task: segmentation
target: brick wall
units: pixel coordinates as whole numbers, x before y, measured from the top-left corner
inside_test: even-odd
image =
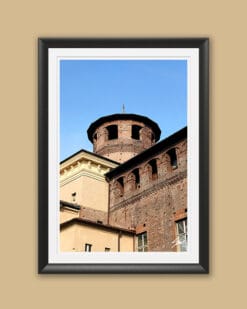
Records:
[[[124,162],[136,155],[142,151],[150,147],[154,144],[154,134],[151,128],[147,127],[144,123],[138,121],[130,120],[116,120],[114,121],[106,122],[102,125],[98,127],[94,134],[94,152],[98,154],[111,159],[118,162]],[[111,125],[117,125],[118,129],[118,138],[109,140],[107,127]],[[132,139],[132,126],[137,125],[141,127],[140,132],[140,139]]]
[[[102,222],[103,224],[107,224],[108,220],[108,216],[107,212],[83,206],[82,205],[80,210],[79,217],[79,218],[83,218],[89,220],[97,222]]]
[[[172,147],[175,151],[177,159],[177,166],[172,166],[169,154],[169,148],[149,158],[136,167],[139,171],[139,175],[131,170],[127,170],[116,178],[110,181],[110,224],[126,228],[135,228],[137,233],[146,231],[148,236],[148,251],[175,251],[177,247],[173,246],[173,242],[176,238],[175,221],[187,215],[187,158],[186,141],[183,141]],[[117,179],[123,176],[124,189]],[[156,161],[156,169],[149,164],[151,160]],[[138,183],[135,181],[139,176]]]
[[[176,221],[180,220],[187,217],[187,145],[186,138],[182,141],[170,144],[165,143],[161,144],[163,148],[154,146],[153,150],[140,155],[142,161],[135,160],[135,164],[128,164],[122,165],[123,172],[113,174],[112,178],[109,182],[109,212],[98,210],[81,205],[79,217],[104,224],[108,224],[118,227],[128,229],[135,229],[137,234],[147,232],[148,251],[176,251],[177,247],[173,244],[176,239]]]

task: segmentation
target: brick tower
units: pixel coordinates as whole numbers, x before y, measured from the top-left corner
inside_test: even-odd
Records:
[[[89,140],[93,143],[95,153],[113,160],[122,163],[128,160],[144,150],[152,146],[155,142],[159,140],[161,132],[159,126],[152,120],[144,116],[133,114],[122,113],[120,114],[114,114],[102,117],[98,119],[90,125],[87,132]]]

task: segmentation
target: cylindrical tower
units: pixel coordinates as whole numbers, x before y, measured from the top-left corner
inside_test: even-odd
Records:
[[[159,126],[152,120],[144,116],[133,114],[121,113],[123,114],[115,114],[102,117],[97,120],[90,125],[87,131],[89,140],[94,144],[94,152],[98,154],[118,162],[122,163],[126,161],[144,150],[152,146],[155,142],[159,140],[161,132]]]

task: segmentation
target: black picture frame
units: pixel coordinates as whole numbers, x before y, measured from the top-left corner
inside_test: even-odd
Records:
[[[39,38],[38,41],[38,273],[43,274],[77,274],[81,273],[94,274],[166,274],[205,274],[209,273],[209,38],[130,38],[91,38]],[[122,263],[116,264],[79,264],[71,263],[67,264],[59,263],[49,263],[49,255],[48,202],[49,191],[48,186],[48,177],[49,173],[48,164],[48,136],[49,132],[48,123],[48,95],[49,89],[48,84],[49,76],[48,72],[49,66],[49,57],[48,52],[50,48],[71,48],[75,49],[80,48],[133,48],[193,48],[199,50],[199,263],[194,263],[182,264],[172,263],[168,264],[164,263],[158,264],[129,264]]]

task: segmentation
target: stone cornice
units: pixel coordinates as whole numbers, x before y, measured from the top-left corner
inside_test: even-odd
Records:
[[[132,204],[139,200],[140,200],[145,197],[164,188],[165,187],[173,184],[187,177],[187,171],[183,171],[178,174],[173,176],[168,179],[166,179],[157,183],[142,191],[137,193],[137,194],[130,197],[125,200],[122,201],[110,208],[110,211],[113,211],[126,206],[129,204]]]
[[[99,180],[104,181],[105,177],[104,178],[105,173],[109,172],[111,168],[114,168],[119,165],[105,160],[85,152],[81,152],[76,155],[60,165],[60,184],[62,185],[75,179],[83,175]]]
[[[84,169],[77,171],[79,172],[73,171],[75,172],[68,175],[66,175],[60,176],[60,185],[61,187],[70,182],[73,181],[82,176],[84,176],[100,181],[106,182],[105,177],[104,175],[100,175],[92,171],[82,170]]]
[[[92,153],[81,151],[81,152],[72,157],[64,162],[63,161],[60,165],[60,171],[66,168],[68,168],[72,165],[74,165],[81,161],[85,160],[86,161],[91,161],[95,163],[96,164],[98,164],[108,168],[114,168],[118,166],[118,164],[116,163],[111,162],[106,159],[105,161],[104,158],[100,158],[100,157],[95,155]]]

